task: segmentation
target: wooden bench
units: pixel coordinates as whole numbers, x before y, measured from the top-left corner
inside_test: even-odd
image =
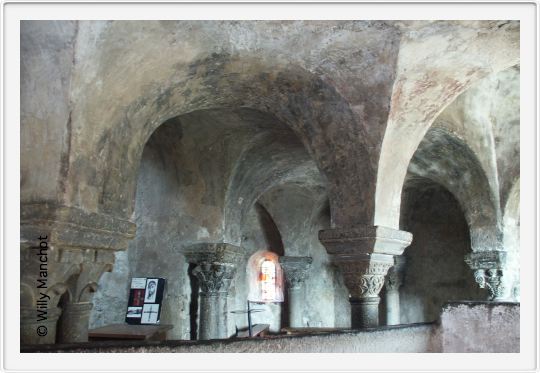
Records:
[[[268,324],[256,324],[252,326],[252,337],[261,336],[262,336],[266,335],[269,330],[270,325]],[[238,338],[248,338],[249,336],[249,330],[244,330],[242,331],[238,331],[237,335],[235,336]]]
[[[113,324],[90,330],[89,331],[89,340],[92,341],[117,339],[122,340],[140,340],[159,341],[163,341],[167,339],[167,331],[173,328],[173,325],[166,324],[150,325]]]
[[[281,333],[282,331],[288,335],[311,334],[316,334],[320,333],[333,332],[341,329],[334,328],[312,327],[300,327],[296,328],[286,327],[281,329]]]

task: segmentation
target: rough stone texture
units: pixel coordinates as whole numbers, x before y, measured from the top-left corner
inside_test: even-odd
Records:
[[[95,305],[89,321],[93,327],[122,320],[130,277],[160,276],[168,279],[162,322],[175,324],[170,336],[176,339],[195,339],[200,310],[195,281],[181,249],[197,243],[227,243],[243,248],[246,257],[263,248],[281,255],[313,257],[313,262],[305,286],[300,292],[304,326],[351,326],[350,293],[366,293],[375,299],[387,269],[351,279],[350,273],[372,269],[370,260],[345,269],[331,256],[384,255],[400,255],[410,239],[409,229],[416,237],[408,252],[412,289],[403,288],[401,298],[406,320],[434,320],[443,301],[459,298],[478,299],[484,292],[473,285],[473,272],[462,263],[465,253],[497,250],[506,252],[503,280],[511,299],[519,299],[519,21],[23,21],[21,27],[21,311],[24,316],[36,305],[34,262],[29,251],[40,234],[50,233],[53,307],[91,301]],[[244,309],[247,295],[246,272],[239,270],[231,281],[226,307],[230,310]],[[283,304],[266,305],[255,321],[269,323],[273,333],[288,323],[287,298]],[[402,191],[425,195],[427,184],[436,194],[414,205],[418,212],[410,217],[402,203]],[[227,318],[227,335],[247,322],[236,316]],[[23,337],[35,326],[22,317]],[[342,241],[338,254],[331,246],[336,237]],[[443,257],[449,266],[435,274]]]
[[[280,336],[240,340],[220,340],[214,341],[210,344],[202,342],[192,343],[181,341],[172,341],[157,343],[148,342],[144,343],[132,342],[126,345],[119,342],[102,345],[98,343],[91,345],[79,345],[55,346],[51,349],[44,348],[25,350],[23,352],[117,352],[130,352],[201,353],[223,352],[266,353],[272,352],[281,353],[359,353],[388,352],[440,352],[434,348],[439,347],[438,341],[434,340],[434,327],[431,323],[374,330],[358,331],[345,331],[308,336]]]
[[[405,22],[404,33],[401,44],[389,118],[379,160],[377,196],[376,201],[375,224],[393,227],[398,227],[399,215],[400,197],[410,160],[427,131],[441,112],[458,96],[480,79],[509,68],[519,63],[519,22],[497,21],[442,21],[422,21],[417,23]]]
[[[97,291],[93,299],[94,306],[89,323],[89,328],[92,329],[112,324],[123,323],[125,319],[125,313],[127,309],[129,290],[131,279],[129,267],[128,255],[128,251],[120,251],[115,253],[115,263],[113,271],[103,274],[98,284]]]
[[[80,344],[23,346],[20,352],[96,352],[100,353],[115,352],[147,353],[152,352],[181,353],[244,352],[311,353],[348,352],[353,353],[394,352],[482,352],[486,353],[501,352],[519,352],[519,304],[513,303],[483,302],[469,302],[450,302],[443,307],[439,322],[435,323],[415,324],[353,331],[347,330],[303,336],[271,336],[266,338],[217,340],[211,342],[197,341],[135,342],[131,341],[86,343]]]
[[[442,347],[444,352],[488,352],[493,353],[502,352],[507,353],[511,352],[520,353],[520,306],[516,303],[476,302],[456,302],[445,305],[441,315],[441,331]]]

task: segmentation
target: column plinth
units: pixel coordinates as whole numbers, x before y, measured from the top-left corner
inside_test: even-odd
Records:
[[[289,297],[289,327],[303,327],[302,312],[301,307],[303,303],[301,288],[308,274],[308,271],[312,262],[312,257],[281,256],[279,259],[280,264],[284,272],[287,285],[287,289]]]

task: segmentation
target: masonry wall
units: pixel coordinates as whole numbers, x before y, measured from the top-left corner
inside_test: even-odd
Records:
[[[453,302],[444,306],[440,319],[441,326],[440,331],[441,346],[444,352],[502,352],[506,353],[511,352],[520,353],[520,303],[471,302]]]

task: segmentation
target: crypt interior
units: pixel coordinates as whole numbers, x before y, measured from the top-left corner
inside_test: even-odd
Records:
[[[519,21],[22,21],[21,26],[21,145],[20,182],[21,214],[20,309],[21,351],[132,352],[519,352],[520,96]],[[159,303],[159,323],[144,325],[125,324],[133,278],[165,279]],[[131,331],[163,327],[147,339],[92,338],[92,330],[122,324]],[[43,325],[49,332],[43,336],[35,332]],[[47,317],[35,319],[40,309]]]

